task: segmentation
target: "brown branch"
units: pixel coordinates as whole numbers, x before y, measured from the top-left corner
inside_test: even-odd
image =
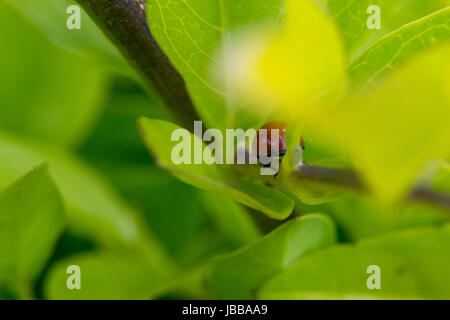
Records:
[[[297,174],[299,179],[304,179],[336,186],[343,188],[364,192],[367,192],[367,188],[355,171],[314,166],[304,164],[298,167]],[[417,186],[409,193],[407,201],[412,202],[419,202],[435,206],[450,211],[450,195],[446,193],[433,190],[425,186]]]
[[[180,125],[189,129],[195,120],[199,119],[185,86],[183,79],[160,48],[152,36],[148,27],[145,11],[145,0],[77,0],[104,33],[111,40],[130,63],[143,78],[147,84],[159,94],[163,103],[172,113]]]
[[[424,186],[418,186],[412,190],[409,196],[409,200],[415,202],[420,202],[425,203],[450,210],[450,198],[449,194],[442,192],[432,190]]]
[[[304,164],[298,167],[297,172],[299,179],[304,179],[323,183],[341,187],[349,189],[362,191],[366,191],[366,188],[358,176],[354,171],[350,170],[337,169],[324,167],[320,167]]]

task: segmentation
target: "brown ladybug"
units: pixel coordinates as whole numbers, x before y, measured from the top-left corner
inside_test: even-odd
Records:
[[[286,142],[285,138],[286,130],[286,123],[277,121],[267,123],[261,127],[258,131],[255,140],[254,138],[253,150],[256,150],[256,154],[258,158],[265,157],[265,158],[274,156],[283,157],[286,153]],[[276,142],[271,140],[273,130],[278,130],[278,138]],[[305,144],[303,138],[300,138],[299,144],[304,150]],[[278,154],[272,155],[272,147],[278,150]],[[261,130],[265,129],[265,134]]]
[[[270,122],[264,125],[258,130],[254,144],[254,149],[258,158],[263,157],[280,156],[280,157],[285,155],[286,151],[285,132],[286,134],[286,124],[283,122],[273,121],[275,122]],[[275,134],[274,130],[278,130],[278,138],[276,141],[272,141],[272,134],[276,135]],[[278,150],[278,154],[272,154],[272,148]]]

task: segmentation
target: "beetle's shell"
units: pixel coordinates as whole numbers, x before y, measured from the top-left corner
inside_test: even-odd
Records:
[[[259,129],[253,143],[253,150],[256,151],[257,156],[260,157],[283,156],[286,152],[286,144],[285,139],[286,127],[286,123],[277,121],[273,121],[266,124]],[[272,141],[271,136],[274,130],[278,130],[278,138],[276,141]],[[272,147],[278,149],[278,154],[271,155]],[[261,131],[263,129],[265,129],[267,133],[265,137]]]

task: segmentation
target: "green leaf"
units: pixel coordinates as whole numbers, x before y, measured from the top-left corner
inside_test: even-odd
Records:
[[[325,139],[320,135],[320,128],[316,128],[306,126],[302,131],[302,136],[305,142],[305,149],[303,152],[303,161],[310,165],[321,166],[346,169],[351,168],[351,164],[343,142],[341,140],[328,137]],[[298,143],[298,137],[293,137]],[[315,132],[315,128],[319,132]]]
[[[450,193],[450,163],[443,161],[442,162],[438,167],[437,173],[435,177],[432,179],[431,183],[434,188],[441,191]]]
[[[279,186],[286,192],[299,199],[302,203],[310,205],[318,205],[332,201],[343,194],[343,190],[337,187],[328,185],[324,183],[311,180],[307,178],[305,179],[298,172],[287,167],[282,167],[281,170],[279,182]]]
[[[445,7],[450,4],[449,0],[429,0],[425,1],[421,0],[359,0],[355,1],[329,0],[315,0],[326,7],[340,29],[351,62],[382,37],[388,33],[399,28],[404,25]],[[381,12],[381,29],[376,29],[372,30],[367,27],[367,21],[371,15],[367,13],[368,7],[372,5],[379,5]]]
[[[2,49],[0,53],[0,67],[2,71],[0,75],[0,126],[5,129],[62,145],[71,145],[78,144],[86,135],[91,128],[100,111],[101,103],[106,87],[106,79],[103,71],[96,66],[53,46],[38,32],[33,28],[18,14],[3,2],[0,6],[0,37],[2,41]]]
[[[159,44],[186,81],[188,90],[194,102],[199,113],[208,126],[223,129],[232,125],[227,115],[227,109],[224,92],[210,77],[210,68],[213,63],[221,64],[216,55],[217,50],[228,37],[229,32],[237,29],[241,31],[249,29],[248,25],[263,22],[270,25],[277,24],[283,15],[283,0],[249,0],[245,1],[235,0],[209,1],[207,5],[201,0],[147,0],[147,13],[150,29]]]
[[[311,214],[300,218],[287,222],[255,243],[236,252],[213,261],[211,274],[213,287],[217,292],[218,297],[222,299],[249,299],[253,297],[256,290],[271,277],[312,252],[331,245],[335,242],[335,230],[332,221],[323,215]]]
[[[263,299],[368,299],[379,298],[384,299],[427,298],[450,299],[450,279],[448,271],[450,267],[450,257],[447,252],[450,245],[450,230],[448,226],[441,229],[434,229],[412,230],[370,239],[351,246],[347,245],[334,247],[306,257],[268,282],[259,293],[259,297]],[[372,273],[368,274],[366,270],[370,265],[376,265],[380,267],[381,275],[381,290],[369,290],[367,286],[367,280]]]
[[[334,138],[339,137],[347,144],[352,160],[365,181],[378,198],[386,203],[391,203],[403,198],[417,180],[421,171],[431,159],[446,158],[450,151],[450,130],[447,122],[450,117],[449,92],[450,67],[447,63],[450,47],[444,46],[417,57],[394,74],[378,88],[346,103],[334,113],[327,116],[323,123],[316,123],[317,127],[329,136]]]
[[[78,234],[83,235],[109,245],[128,243],[136,243],[138,236],[138,228],[133,213],[123,202],[110,185],[89,166],[74,156],[50,146],[31,140],[20,139],[0,132],[0,188],[10,183],[14,178],[23,174],[32,167],[40,163],[49,162],[50,172],[60,190],[67,207],[69,226]]]
[[[0,193],[0,288],[7,288],[24,298],[30,298],[29,293],[34,281],[51,255],[54,246],[63,229],[65,221],[64,208],[58,191],[48,173],[47,166],[40,166],[35,169]]]
[[[250,207],[258,210],[275,219],[284,219],[291,213],[293,206],[293,201],[288,197],[282,193],[259,182],[244,179],[236,176],[229,166],[214,164],[210,165],[206,164],[183,164],[175,165],[171,158],[172,148],[178,144],[178,142],[171,141],[172,133],[176,130],[181,128],[176,125],[166,121],[141,118],[139,121],[139,126],[144,140],[148,148],[155,157],[157,162],[161,167],[166,169],[181,180],[187,183],[202,189],[224,192],[235,200]],[[189,133],[191,141],[196,140],[204,147],[204,145],[200,138]]]
[[[97,252],[73,256],[57,263],[51,270],[45,282],[45,294],[47,299],[70,300],[77,300],[82,299],[89,300],[102,299],[100,300],[145,299],[151,299],[163,286],[170,279],[168,274],[155,267],[148,261],[134,254],[122,252],[99,251]],[[68,289],[67,284],[68,279],[72,273],[66,273],[68,267],[76,264],[80,269],[80,289]]]
[[[81,30],[71,30],[67,28],[66,23],[70,15],[66,12],[68,7],[72,5],[76,5],[81,8],[77,2],[72,0],[6,0],[5,2],[19,12],[25,17],[55,44],[78,55],[92,59],[98,64],[110,67],[119,72],[128,75],[134,75],[133,73],[113,44],[108,40],[83,9],[81,9]]]
[[[206,192],[202,194],[201,200],[208,214],[223,233],[235,246],[240,247],[256,241],[261,236],[261,232],[252,220],[247,211],[242,207],[230,199],[223,197],[222,193]]]
[[[346,240],[353,241],[402,229],[430,226],[438,226],[448,221],[445,214],[438,209],[425,205],[412,203],[402,204],[389,208],[384,207],[372,197],[363,195],[348,195],[327,204],[325,208],[319,209],[329,214],[345,234]]]
[[[375,82],[379,79],[384,77],[413,56],[421,52],[425,51],[431,47],[450,39],[450,7],[448,7],[414,22],[406,25],[387,35],[373,45],[351,64],[349,71],[352,86],[354,90],[359,90],[365,88]]]

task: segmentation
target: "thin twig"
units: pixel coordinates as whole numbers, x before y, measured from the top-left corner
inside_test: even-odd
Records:
[[[328,184],[362,192],[366,192],[367,188],[358,175],[353,170],[347,170],[314,166],[304,164],[299,166],[297,172],[299,179],[305,179],[326,184]],[[410,192],[407,200],[410,202],[419,202],[435,206],[450,211],[450,195],[446,193],[433,190],[426,186],[417,186]]]
[[[418,186],[412,190],[409,196],[409,200],[416,202],[421,202],[436,206],[450,210],[450,195],[446,193],[432,190],[424,186]]]
[[[303,164],[299,166],[297,172],[300,179],[304,179],[333,185],[345,188],[362,191],[367,191],[365,186],[359,177],[354,171],[350,170],[339,169],[323,167],[314,166]]]
[[[186,89],[185,82],[155,41],[149,29],[145,12],[145,0],[77,0],[104,33],[111,40],[130,63],[143,78],[147,84],[159,94],[162,101],[172,113],[180,125],[187,128],[191,127],[194,120],[199,119],[189,95]]]

